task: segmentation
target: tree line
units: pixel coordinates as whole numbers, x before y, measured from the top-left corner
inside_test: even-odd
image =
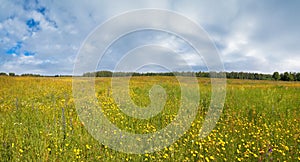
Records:
[[[0,72],[0,76],[15,76],[30,77],[72,77],[72,75],[47,75],[35,74],[27,73],[18,75],[14,73],[10,72],[11,73]]]
[[[300,81],[300,73],[290,72],[278,73],[280,72],[275,72],[272,74],[253,73],[247,72],[206,72],[202,71],[196,72],[149,72],[145,73],[131,72],[120,72],[102,71],[98,71],[96,72],[88,72],[83,74],[82,76],[85,77],[116,77],[137,76],[188,76],[199,77],[216,78],[225,77],[229,79],[239,79],[260,80],[273,80],[280,81],[278,80],[285,81]],[[21,74],[20,76],[37,77],[43,77],[42,75],[38,74]],[[8,73],[0,72],[0,76],[18,76],[14,73]],[[53,77],[70,77],[70,75],[56,75]]]
[[[83,76],[86,77],[115,77],[136,76],[185,76],[206,77],[211,77],[213,78],[224,77],[225,74],[227,79],[239,79],[260,80],[268,80],[295,81],[300,81],[300,73],[285,72],[283,73],[275,72],[272,74],[253,73],[247,72],[206,72],[202,71],[196,72],[158,72],[156,73],[152,72],[142,73],[132,72],[134,73],[128,72],[120,72],[102,71],[98,71],[96,72],[92,72],[84,73]]]

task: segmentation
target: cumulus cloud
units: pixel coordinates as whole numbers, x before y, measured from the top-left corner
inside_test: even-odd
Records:
[[[81,44],[92,30],[112,17],[131,10],[146,8],[155,8],[171,10],[188,17],[205,29],[215,43],[227,71],[251,71],[269,73],[276,71],[300,71],[300,45],[300,26],[299,13],[300,2],[296,1],[282,2],[278,0],[258,3],[248,0],[244,1],[232,0],[224,2],[219,0],[205,1],[192,0],[188,3],[184,1],[172,1],[168,0],[162,1],[144,0],[146,1],[130,0],[117,2],[92,0],[88,2],[72,0],[60,1],[18,0],[12,1],[0,0],[0,71],[22,73],[38,72],[42,74],[72,74],[75,58]],[[197,55],[186,42],[169,33],[161,33],[157,34],[144,32],[144,34],[136,33],[132,36],[120,38],[107,52],[99,66],[101,68],[112,70],[119,59],[130,49],[139,45],[152,44],[158,44],[163,47],[172,49],[183,56],[184,60],[195,70],[201,70],[205,64],[205,60]],[[182,30],[182,32],[193,36],[195,31],[189,30]],[[181,22],[177,22],[176,29],[185,29]],[[17,43],[22,44],[16,50]]]

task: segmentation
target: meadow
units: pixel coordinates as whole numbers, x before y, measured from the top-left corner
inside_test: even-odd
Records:
[[[139,154],[129,154],[116,151],[100,143],[89,134],[85,127],[85,123],[80,120],[76,111],[72,91],[72,77],[0,77],[0,161],[300,161],[300,82],[265,81],[247,80],[227,80],[226,99],[222,115],[213,131],[206,138],[199,138],[199,133],[210,103],[211,87],[210,78],[198,78],[200,92],[199,107],[196,118],[187,132],[175,142],[162,150],[151,153]],[[130,84],[130,96],[138,106],[147,106],[150,102],[148,92],[152,85],[159,84],[165,89],[168,96],[164,109],[161,113],[147,120],[135,119],[122,114],[111,96],[110,78],[96,78],[96,96],[107,118],[118,127],[129,132],[138,133],[145,133],[154,132],[167,126],[176,117],[180,100],[180,86],[174,77],[144,77],[131,77]]]

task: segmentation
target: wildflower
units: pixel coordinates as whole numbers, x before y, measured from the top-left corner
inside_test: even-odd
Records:
[[[289,150],[288,146],[282,146],[286,149],[285,150],[289,151]]]
[[[269,148],[268,151],[270,153],[272,153],[273,149],[271,148]]]
[[[73,151],[77,157],[78,156],[79,156],[81,150],[79,149],[74,148]]]
[[[210,161],[208,157],[205,157],[205,160],[208,162]]]
[[[163,157],[166,159],[168,156],[168,154],[164,154]]]
[[[259,152],[260,154],[264,154],[264,150],[260,150]]]
[[[86,147],[88,150],[91,149],[91,145],[90,147],[87,143],[86,146]]]

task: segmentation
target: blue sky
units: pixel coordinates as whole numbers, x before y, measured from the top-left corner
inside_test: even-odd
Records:
[[[27,73],[38,73],[46,75],[61,74],[72,74],[76,55],[81,45],[90,32],[100,24],[112,17],[130,10],[146,8],[168,9],[179,13],[191,19],[203,27],[208,33],[216,45],[224,64],[225,71],[244,71],[270,73],[274,71],[300,71],[300,1],[282,1],[278,0],[258,1],[246,0],[242,1],[234,0],[223,1],[219,0],[205,1],[193,0],[189,1],[169,0],[132,0],[114,1],[92,0],[88,1],[70,0],[59,1],[45,0],[0,0],[0,72],[14,72],[18,74]],[[137,44],[158,43],[180,52],[188,59],[195,70],[206,69],[202,65],[201,60],[194,59],[193,54],[188,46],[181,40],[167,33],[147,31],[126,36],[119,40],[109,49],[99,65],[99,69],[113,69],[117,60],[121,58],[125,51]]]

